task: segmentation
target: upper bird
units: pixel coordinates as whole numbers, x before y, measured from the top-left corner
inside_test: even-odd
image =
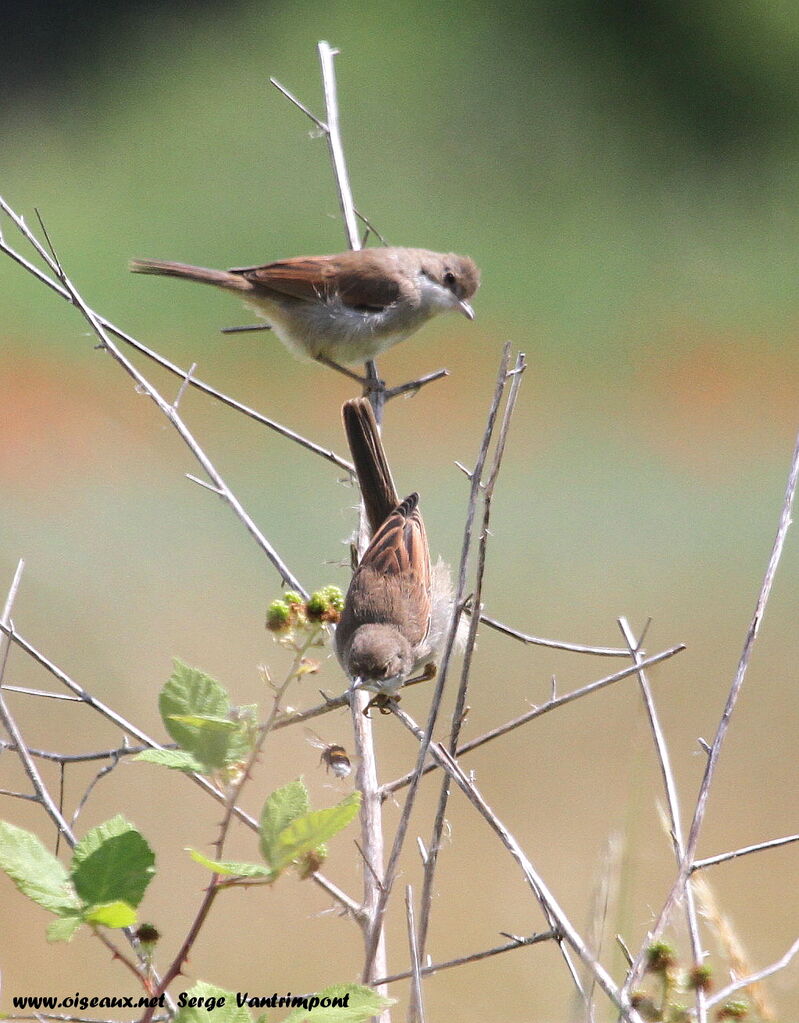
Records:
[[[129,264],[133,272],[179,277],[210,284],[238,293],[272,328],[288,349],[298,356],[330,364],[363,363],[410,336],[435,314],[455,309],[471,320],[475,315],[469,301],[479,287],[480,271],[469,257],[401,247],[376,247],[330,255],[290,258],[258,266],[219,271],[164,260],[136,259]]]

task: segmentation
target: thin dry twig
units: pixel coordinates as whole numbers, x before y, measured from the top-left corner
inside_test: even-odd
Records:
[[[370,232],[376,235],[382,245],[387,244],[383,237],[366,216],[357,209],[351,189],[341,134],[334,58],[340,52],[325,41],[319,41],[318,50],[322,71],[327,120],[322,120],[274,77],[270,77],[270,82],[286,98],[311,120],[328,144],[337,192],[349,248],[356,251],[362,248]],[[383,408],[387,401],[407,393],[415,393],[422,387],[448,375],[448,370],[442,369],[388,389],[380,378],[374,360],[368,360],[365,365],[365,378],[333,362],[326,363],[332,368],[364,385],[364,392],[372,403],[378,425],[382,423]],[[358,219],[368,228],[362,240],[358,234]],[[317,361],[327,362],[323,357]]]
[[[618,622],[631,656],[638,669],[638,680],[652,734],[654,747],[663,782],[668,813],[669,831],[678,869],[685,855],[685,847],[678,792],[665,735],[661,726],[648,676],[644,668],[639,666],[643,660],[640,649],[643,638],[636,640],[628,621],[622,616]],[[703,963],[703,954],[695,895],[689,878],[685,890],[685,901],[686,919],[693,961],[697,964]],[[698,1023],[706,1023],[707,1016],[705,991],[698,985],[695,992]]]
[[[751,622],[748,629],[739,663],[709,752],[706,766],[700,786],[684,853],[678,874],[654,925],[648,933],[636,958],[625,985],[625,992],[629,992],[639,981],[646,958],[646,950],[662,933],[674,907],[682,898],[695,861],[699,836],[704,819],[711,786],[723,743],[744,682],[752,652],[767,605],[789,527],[799,476],[799,436],[794,449],[777,531]]]
[[[35,794],[34,799],[45,811],[56,826],[59,839],[63,837],[71,849],[76,846],[76,837],[56,801],[51,795],[28,749],[20,728],[7,705],[2,692],[2,682],[11,643],[17,640],[10,614],[19,588],[25,561],[20,560],[11,583],[0,620],[2,639],[0,643],[0,717],[16,748],[16,752],[29,779]],[[103,928],[93,927],[92,931],[111,952],[145,987],[148,983],[147,966],[135,946],[133,934],[130,928],[123,929],[126,938],[133,946],[139,957],[138,965],[130,958],[112,941]]]
[[[608,838],[607,845],[603,853],[602,863],[596,877],[591,900],[591,908],[588,918],[586,944],[595,959],[600,960],[605,944],[605,934],[609,916],[618,903],[623,844],[619,833],[612,833]],[[596,1023],[596,1010],[595,1006],[596,984],[595,979],[591,977],[587,986],[587,998],[585,1002],[584,1023]]]
[[[56,693],[8,684],[2,687],[8,692],[14,692],[34,697],[64,701],[69,702],[81,702],[79,698],[65,694]],[[45,757],[46,755],[42,751],[38,751],[31,748],[30,752],[34,755]],[[50,759],[56,759],[61,755],[57,754],[51,754]],[[3,745],[2,740],[0,740],[0,747]]]
[[[725,1001],[738,991],[749,987],[784,969],[799,953],[799,939],[797,939],[780,959],[759,971],[733,982],[707,999],[707,1007],[711,1008]]]
[[[359,816],[364,859],[369,868],[363,872],[363,899],[359,918],[366,950],[362,978],[365,984],[373,983],[375,974],[387,972],[387,951],[385,930],[379,926],[373,949],[373,955],[369,955],[370,943],[375,932],[377,911],[383,892],[383,872],[384,852],[382,814],[371,720],[364,714],[368,695],[360,691],[349,701],[356,753],[359,758],[357,773],[357,783],[361,793]],[[319,41],[318,50],[322,72],[327,120],[326,136],[348,243],[351,249],[357,250],[361,247],[341,134],[334,58],[337,52],[326,41]],[[380,422],[381,399],[376,392],[370,395]],[[367,376],[377,378],[378,374],[373,361],[366,365]],[[379,1015],[386,1023],[390,1018],[387,1010]],[[363,525],[364,517],[362,508],[359,514]],[[379,993],[385,995],[385,990],[377,987]]]
[[[220,403],[253,420],[330,462],[351,475],[354,471],[352,465],[332,451],[317,444],[197,378],[192,376],[189,381],[189,386],[204,393]],[[105,330],[169,372],[182,380],[186,379],[187,371],[146,346],[102,316],[97,315],[97,320]],[[62,298],[74,305],[69,290],[50,277],[6,243],[0,234],[0,249],[42,283]],[[0,210],[4,211],[17,226],[24,221],[18,216],[4,199],[0,196]]]
[[[19,792],[2,788],[4,789],[0,789],[0,795],[29,801],[39,803],[38,796],[28,793]]]
[[[647,658],[641,662],[640,666],[632,665],[610,675],[606,676],[561,696],[552,698],[545,704],[535,707],[526,713],[503,724],[461,745],[456,752],[457,758],[522,726],[539,717],[624,679],[636,674],[640,667],[648,667],[661,662],[685,650],[684,644],[679,644],[666,650]],[[384,798],[409,784],[413,776],[412,771],[386,784],[381,788]],[[422,773],[426,774],[439,768],[436,763],[426,765]]]
[[[121,761],[121,757],[111,757],[110,762],[106,764],[96,773],[87,786],[82,796],[78,802],[72,815],[70,825],[74,828],[80,815],[97,784],[117,767]],[[61,765],[63,773],[64,763]]]
[[[357,918],[361,926],[367,951],[362,979],[365,984],[374,983],[375,974],[387,972],[387,956],[384,929],[374,923],[383,888],[382,874],[384,858],[382,816],[371,722],[364,714],[367,698],[366,694],[358,692],[343,696],[337,705],[349,702],[358,764],[356,783],[361,793],[361,805],[359,815],[364,858],[369,868],[363,873],[363,900]],[[315,123],[327,140],[348,243],[351,249],[358,250],[361,246],[341,135],[334,60],[337,51],[322,40],[318,45],[323,81],[327,118],[326,123],[318,118],[294,96],[273,78],[271,83]],[[385,385],[380,381],[374,362],[366,363],[366,373],[373,386],[366,386],[379,423],[385,396]],[[335,701],[330,701],[320,710],[275,720],[275,728],[300,720],[305,720],[331,709]],[[384,1022],[389,1019],[388,1012],[379,1015]]]
[[[373,927],[367,947],[367,965],[374,961],[383,929],[383,919],[391,889],[398,870],[399,861],[419,783],[441,703],[455,641],[466,588],[466,569],[472,541],[472,534],[479,484],[502,395],[506,385],[510,354],[510,343],[504,346],[495,387],[469,497],[458,578],[454,595],[453,614],[445,646],[439,663],[426,730],[426,738],[422,743],[396,831],[384,878],[384,888],[378,899]]]
[[[15,643],[84,703],[140,742],[145,748],[158,750],[166,748],[95,697],[11,627],[0,621],[0,631],[6,634]],[[203,776],[196,774],[187,774],[197,785],[218,802],[225,804],[225,795]],[[253,818],[237,807],[235,811],[237,818],[253,830],[258,831],[258,823]]]
[[[444,970],[466,965],[532,945],[557,940],[557,931],[549,930],[525,938],[515,937],[508,943],[467,955],[421,967],[420,971],[422,976],[428,976]],[[407,979],[413,975],[409,970],[378,979],[378,984],[388,984]]]
[[[143,375],[123,353],[111,338],[111,333],[104,328],[101,318],[88,306],[58,263],[42,246],[20,218],[0,198],[0,204],[38,254],[47,264],[50,271],[56,275],[70,296],[70,301],[82,314],[104,347],[135,382],[141,391],[153,400],[159,409],[170,422],[225,500],[266,555],[286,584],[307,598],[307,592],[248,514],[241,503],[224,480],[175,409]]]
[[[754,853],[776,848],[789,844],[799,842],[799,834],[791,835],[758,843],[725,853],[695,861],[691,867],[693,873],[721,863]]]
[[[261,728],[248,757],[237,777],[230,785],[226,793],[225,810],[214,845],[216,859],[221,861],[225,844],[237,805],[237,801],[246,783],[251,779],[253,770],[280,711],[280,704],[292,681],[296,679],[304,658],[317,636],[310,633],[305,642],[296,647],[293,659],[282,684],[275,689],[274,697],[267,720]],[[166,970],[158,988],[153,994],[160,995],[177,976],[181,974],[216,898],[222,888],[219,873],[213,872],[194,919],[179,950]],[[321,887],[335,898],[341,898],[342,903],[357,920],[362,914],[362,909],[336,887],[320,876],[315,879]],[[142,1023],[151,1023],[155,1007],[143,1014]]]
[[[327,128],[325,135],[330,152],[339,198],[342,216],[344,223],[349,247],[356,250],[361,247],[353,198],[346,163],[340,130],[338,96],[334,62],[334,57],[340,52],[324,41],[319,41],[318,50],[321,65],[327,117]]]
[[[507,625],[481,612],[480,621],[496,631],[515,639],[527,645],[535,645],[565,651],[598,656],[621,657],[629,657],[629,651],[622,648],[594,646],[549,639],[526,634]]]
[[[425,1018],[422,988],[422,975],[420,961],[420,953],[414,916],[413,903],[413,891],[411,885],[407,885],[405,892],[406,920],[409,945],[409,953],[411,965],[411,999],[409,1009],[409,1019],[417,1023],[425,1023]]]
[[[491,503],[504,452],[508,434],[526,363],[524,354],[519,352],[511,378],[511,382],[492,463],[487,479],[484,483],[475,469],[471,485],[477,484],[476,492],[482,499],[483,513],[472,597],[472,604],[480,612],[490,524]],[[445,821],[450,789],[449,777],[445,774],[442,779],[439,800],[425,862],[419,926],[419,940],[420,956],[424,955],[432,907],[434,879]],[[448,746],[451,754],[456,752],[463,720],[480,615],[472,615],[462,664],[461,677],[451,718],[452,724]]]
[[[449,774],[499,838],[519,866],[543,912],[556,932],[556,940],[560,944],[566,943],[575,953],[582,963],[595,979],[597,984],[628,1023],[641,1023],[640,1016],[631,1006],[628,997],[621,991],[601,964],[597,961],[511,833],[490,807],[473,782],[462,770],[443,745],[439,743],[429,743],[429,752],[438,762],[440,767]],[[425,742],[425,732],[400,708],[393,703],[390,710],[421,743]]]
[[[24,567],[24,561],[20,560],[18,564],[4,604],[0,625],[3,635],[0,644],[0,717],[16,748],[17,754],[34,791],[37,802],[41,805],[55,825],[59,834],[74,848],[75,838],[55,799],[51,795],[29,751],[21,731],[5,700],[2,691],[3,678],[12,641],[16,639],[11,616],[11,611],[19,588]]]
[[[54,751],[47,751],[28,746],[29,753],[34,757],[64,765],[68,764],[90,762],[100,760],[119,759],[139,753],[152,747],[144,745],[131,746],[125,745],[111,749],[94,751],[80,754],[64,754]],[[7,750],[13,752],[17,751],[14,744],[0,739],[0,752]],[[64,697],[71,702],[82,702],[79,697]],[[174,744],[164,744],[163,749],[174,749],[178,746]],[[42,693],[41,695],[49,697],[57,697],[58,694]],[[4,686],[3,688],[9,690],[13,687]]]
[[[450,375],[449,370],[445,369],[439,369],[416,379],[388,389],[385,392],[385,400],[387,401],[405,394],[415,395],[422,387]]]

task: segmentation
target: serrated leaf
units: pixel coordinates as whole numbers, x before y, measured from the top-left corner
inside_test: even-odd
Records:
[[[184,749],[192,753],[204,766],[205,774],[225,767],[228,744],[226,733],[212,730],[192,724],[185,724],[175,719],[184,716],[225,719],[230,712],[230,701],[227,693],[221,685],[208,675],[176,660],[174,671],[161,691],[159,698],[159,708],[165,727],[172,738]]]
[[[169,719],[177,723],[195,727],[199,729],[206,729],[213,731],[232,732],[238,730],[239,723],[226,717],[225,718],[208,715],[186,714],[172,714]]]
[[[79,895],[90,906],[121,901],[132,907],[138,906],[154,873],[154,854],[143,836],[121,817],[117,816],[90,831],[76,847],[73,858],[72,880]]]
[[[272,874],[271,869],[259,864],[229,861],[216,861],[206,857],[202,853],[189,848],[190,857],[196,862],[214,872],[225,875],[252,877],[267,877]]]
[[[59,942],[69,942],[83,922],[82,916],[78,915],[70,916],[62,917],[52,921],[48,926],[46,934],[47,941],[52,943]]]
[[[120,928],[132,926],[137,922],[137,913],[127,902],[116,901],[89,907],[84,913],[84,918],[87,923],[101,925],[112,928]]]
[[[51,853],[35,835],[9,823],[0,821],[0,867],[11,879],[20,892],[47,910],[62,916],[79,908],[80,904],[69,882],[68,872],[58,859]]]
[[[252,1023],[251,1013],[244,1007],[238,1007],[236,1003],[236,994],[202,981],[192,986],[189,990],[182,992],[180,997],[183,1005],[178,1011],[174,1019],[174,1023],[208,1023],[210,1019],[215,1023]],[[195,999],[199,1001],[196,1005],[186,1004]],[[224,999],[224,1004],[220,1004],[220,999]]]
[[[335,806],[304,814],[293,821],[282,830],[272,848],[274,859],[270,862],[275,870],[281,870],[291,862],[314,850],[342,830],[357,815],[360,805],[360,792],[354,792]]]
[[[384,998],[370,988],[353,984],[331,985],[308,999],[308,1008],[297,1008],[286,1017],[281,1023],[305,1023],[310,1020],[314,1023],[363,1023],[395,1003],[396,999]],[[326,1006],[321,1003],[325,999],[345,1001],[344,1005]],[[320,999],[318,1005],[310,1003],[312,998]]]
[[[309,798],[307,790],[301,779],[297,779],[272,793],[268,798],[262,811],[260,823],[260,846],[262,854],[267,863],[274,867],[277,854],[277,845],[280,834],[294,820],[308,812]]]
[[[190,753],[184,750],[164,750],[155,749],[143,751],[131,759],[137,761],[149,762],[188,773],[204,773],[206,767]]]

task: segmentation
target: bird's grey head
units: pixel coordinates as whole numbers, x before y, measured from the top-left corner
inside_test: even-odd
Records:
[[[473,296],[480,284],[480,271],[471,258],[452,254],[444,254],[430,253],[428,258],[422,260],[422,273],[432,285],[439,289],[438,302],[441,306],[455,309],[470,319],[474,319],[474,312],[468,300]]]
[[[366,689],[381,692],[394,692],[411,673],[415,663],[410,643],[394,626],[383,624],[364,624],[357,629],[347,652],[346,663],[348,675]]]

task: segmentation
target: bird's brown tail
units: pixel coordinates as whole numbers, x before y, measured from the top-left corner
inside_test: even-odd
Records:
[[[393,480],[370,402],[365,398],[355,398],[343,403],[342,414],[346,433],[361,491],[371,534],[375,533],[400,502]]]
[[[170,261],[151,259],[133,259],[129,265],[129,269],[135,273],[163,275],[186,279],[214,285],[236,291],[252,291],[252,285],[244,276],[230,272],[204,268]]]

